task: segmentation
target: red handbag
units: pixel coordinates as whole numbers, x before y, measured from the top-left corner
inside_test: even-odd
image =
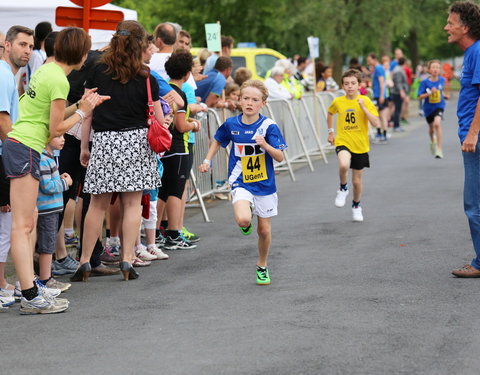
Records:
[[[172,136],[168,129],[167,129],[158,122],[155,116],[151,92],[150,77],[147,77],[146,81],[147,85],[148,102],[147,113],[147,119],[148,129],[147,138],[151,148],[155,153],[162,153],[169,150],[171,146],[172,142]]]

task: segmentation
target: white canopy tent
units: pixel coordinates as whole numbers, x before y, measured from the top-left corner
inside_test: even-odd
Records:
[[[50,22],[54,30],[64,29],[55,24],[55,9],[60,6],[69,7],[78,7],[68,0],[19,0],[15,1],[9,0],[0,0],[0,31],[6,33],[9,28],[14,25],[21,25],[34,29],[39,22],[46,21]],[[106,30],[95,30],[93,29],[88,31],[92,38],[92,49],[100,48],[108,44],[114,31]],[[119,7],[111,4],[107,4],[98,8],[99,9],[123,11],[125,20],[137,20],[137,12],[133,10]]]

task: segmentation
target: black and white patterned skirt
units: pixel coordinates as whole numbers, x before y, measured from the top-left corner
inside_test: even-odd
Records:
[[[94,133],[92,150],[86,174],[84,186],[84,193],[99,194],[114,192],[130,192],[154,189],[162,185],[158,171],[156,158],[148,143],[147,136],[147,129],[136,129],[122,132],[111,131]]]

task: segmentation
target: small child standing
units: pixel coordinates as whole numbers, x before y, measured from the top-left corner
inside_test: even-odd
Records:
[[[72,184],[72,178],[66,173],[59,175],[57,163],[54,156],[54,150],[61,150],[65,142],[63,135],[53,138],[47,145],[41,155],[40,164],[40,172],[39,191],[37,201],[38,216],[37,227],[37,240],[36,251],[39,255],[39,281],[48,288],[54,288],[59,289],[63,292],[69,288],[71,284],[58,281],[51,276],[52,255],[55,250],[60,213],[63,208],[63,192],[69,189]]]
[[[256,283],[260,285],[267,285],[271,283],[267,266],[267,259],[272,238],[271,231],[271,217],[277,215],[277,199],[273,161],[282,162],[284,157],[283,152],[287,147],[279,128],[272,120],[260,114],[261,109],[265,106],[268,95],[268,91],[262,81],[255,80],[249,80],[242,85],[240,93],[240,105],[243,112],[237,116],[229,118],[223,125],[219,127],[204,161],[199,167],[200,172],[207,172],[210,168],[212,159],[221,147],[226,147],[232,143],[229,159],[229,181],[232,190],[234,217],[243,235],[249,235],[252,231],[252,215],[258,215],[258,227],[257,232],[259,237],[258,246],[259,255],[256,271]]]
[[[443,158],[442,143],[443,139],[441,123],[445,106],[445,100],[449,97],[444,93],[445,85],[445,78],[440,76],[441,68],[439,60],[433,60],[428,63],[428,71],[431,76],[421,81],[418,91],[418,99],[421,100],[425,99],[423,103],[423,112],[429,126],[430,146],[430,150],[434,157],[439,159]]]
[[[148,219],[142,216],[142,221],[145,231],[146,248],[141,244],[140,237],[137,241],[136,248],[136,256],[143,262],[147,262],[150,260],[166,260],[170,257],[162,251],[163,244],[159,244],[160,248],[156,245],[156,235],[158,192],[158,188],[153,190],[143,191],[149,194],[149,215]],[[173,123],[174,113],[177,109],[175,104],[171,107],[162,106],[164,113],[164,122],[163,126],[167,128]],[[163,165],[160,159],[160,155],[157,155],[158,171],[161,178],[163,174]],[[155,258],[145,258],[145,252],[154,257]],[[134,263],[142,263],[137,260]],[[167,107],[169,112],[166,113]]]
[[[341,82],[346,95],[334,99],[328,110],[327,122],[328,128],[328,140],[335,148],[337,154],[339,165],[340,188],[337,192],[335,203],[336,207],[343,207],[349,192],[347,184],[348,174],[348,168],[352,169],[353,198],[352,205],[353,221],[363,221],[363,215],[360,200],[362,192],[362,179],[363,169],[370,166],[368,153],[370,149],[368,133],[368,125],[369,121],[375,127],[379,128],[380,124],[377,109],[369,98],[359,94],[359,87],[361,80],[361,76],[358,70],[351,69],[342,74]],[[333,126],[333,118],[334,114],[338,114],[337,125],[337,137]]]

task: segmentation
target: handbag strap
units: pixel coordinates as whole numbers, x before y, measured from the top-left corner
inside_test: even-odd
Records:
[[[148,115],[150,116],[154,116],[155,114],[153,107],[153,104],[151,90],[150,76],[151,75],[147,76],[146,81],[147,91],[148,101],[147,106],[148,104]]]

